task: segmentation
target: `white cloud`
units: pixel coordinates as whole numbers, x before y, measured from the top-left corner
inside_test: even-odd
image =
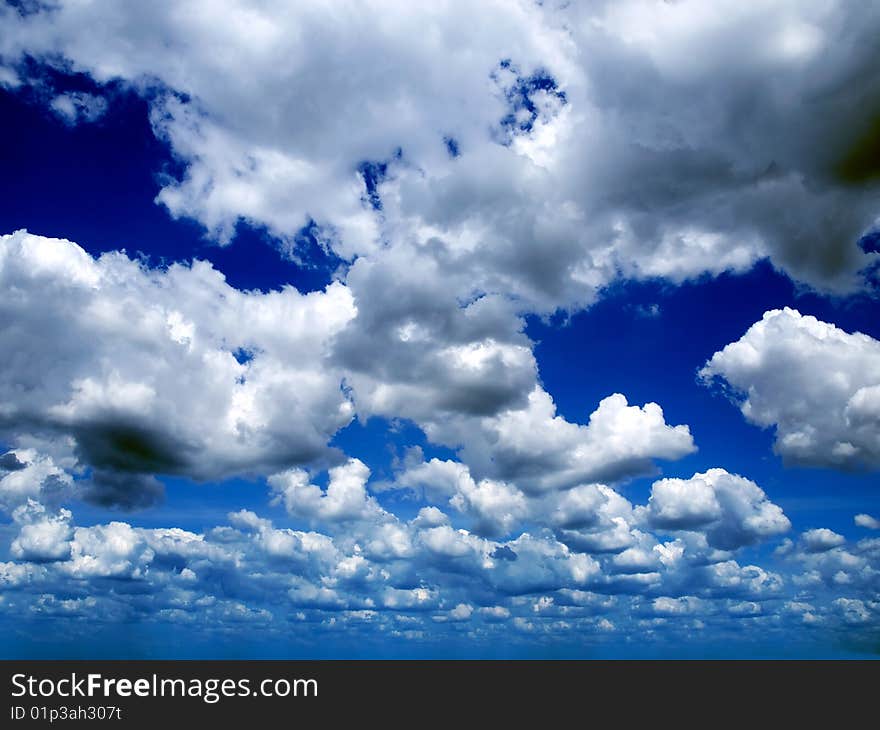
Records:
[[[350,459],[346,464],[330,469],[328,485],[326,491],[315,485],[309,483],[308,473],[297,469],[269,476],[269,483],[275,495],[275,501],[283,502],[289,514],[328,523],[374,519],[379,518],[383,511],[376,501],[367,492],[365,487],[370,474],[369,469],[359,459]]]
[[[843,536],[826,528],[818,528],[805,531],[801,536],[800,539],[805,549],[809,552],[823,552],[845,544],[846,540]]]
[[[149,270],[119,252],[93,259],[73,243],[20,232],[0,238],[0,332],[12,355],[0,375],[0,427],[15,439],[29,434],[67,434],[75,439],[75,452],[83,464],[97,469],[95,488],[104,494],[125,489],[112,474],[161,473],[213,478],[328,458],[328,438],[351,419],[353,407],[340,388],[341,376],[325,366],[326,341],[355,315],[350,293],[340,283],[304,296],[290,287],[264,294],[239,292],[208,264],[172,265],[166,270]],[[11,482],[28,478],[28,469],[3,477]],[[253,358],[240,364],[234,353],[247,350]]]
[[[864,626],[876,615],[877,541],[850,542],[826,529],[811,530],[776,556],[789,574],[738,562],[737,550],[784,533],[790,522],[755,483],[721,470],[654,482],[648,504],[635,506],[612,486],[696,451],[688,426],[668,424],[659,404],[631,405],[623,394],[609,395],[582,424],[563,417],[541,381],[523,315],[588,307],[615,279],[661,277],[673,282],[747,268],[764,256],[795,279],[822,290],[853,291],[876,256],[859,251],[855,239],[877,220],[875,169],[853,154],[869,102],[880,91],[873,49],[880,12],[836,2],[666,3],[626,0],[616,3],[370,4],[341,14],[321,3],[232,3],[220,14],[193,4],[60,3],[28,15],[1,8],[0,84],[37,86],[40,62],[93,76],[97,93],[42,93],[48,107],[70,123],[96,120],[115,96],[102,84],[122,84],[147,98],[153,129],[180,162],[180,178],[162,180],[158,201],[174,215],[195,218],[225,245],[241,220],[265,229],[293,257],[297,231],[314,219],[320,241],[346,260],[334,283],[321,292],[238,292],[205,262],[154,269],[119,252],[93,259],[74,243],[17,232],[0,240],[0,334],[8,357],[0,375],[0,436],[15,448],[0,458],[0,506],[18,521],[6,529],[14,562],[0,563],[0,612],[186,622],[205,630],[247,622],[290,637],[290,620],[308,624],[311,638],[359,627],[421,640],[434,617],[477,640],[511,625],[537,637],[642,631],[691,631],[724,615]],[[702,376],[722,378],[741,394],[747,419],[777,429],[777,451],[792,462],[851,467],[879,465],[880,344],[787,310],[771,313],[710,360]],[[121,520],[79,528],[59,503],[77,495],[103,506],[131,508],[152,504],[162,491],[155,474],[207,479],[270,474],[271,497],[311,531],[291,529],[245,509],[205,532],[137,528]],[[354,416],[410,420],[458,460],[410,458],[385,486],[409,488],[426,502],[408,522],[383,509],[370,493],[368,466],[327,446]],[[876,519],[859,514],[857,525],[874,528]]]
[[[98,577],[112,577],[131,580],[144,579],[155,553],[146,544],[138,532],[127,523],[115,521],[105,525],[99,525],[92,527],[76,527],[70,549],[72,558],[61,567],[72,577],[86,580]]]
[[[655,598],[652,602],[652,608],[655,613],[659,615],[679,615],[697,613],[701,611],[703,603],[700,599],[692,596],[685,596],[677,598],[662,596]]]
[[[0,464],[0,508],[10,513],[18,506],[32,500],[55,502],[71,494],[73,481],[70,475],[56,464],[50,456],[38,453],[32,449],[14,449],[3,454]]]
[[[42,504],[29,499],[27,503],[17,508],[13,514],[13,520],[21,526],[19,533],[10,546],[10,554],[17,559],[34,562],[64,560],[70,557],[73,532],[70,522],[72,515],[69,510],[62,509],[56,514],[49,514]]]
[[[791,529],[791,523],[778,505],[773,504],[756,483],[735,474],[730,474],[723,469],[712,469],[687,479],[662,479],[653,484],[645,513],[649,525],[664,530],[695,530],[704,532],[710,546],[723,550],[731,550],[781,534]]]
[[[858,526],[874,530],[880,529],[880,520],[870,515],[862,513],[855,516],[854,519],[854,523]]]
[[[715,378],[724,379],[738,397],[743,414],[748,421],[757,425],[776,428],[775,450],[787,461],[796,464],[844,468],[877,468],[880,464],[880,438],[876,426],[880,408],[880,342],[862,333],[848,333],[830,324],[788,308],[769,311],[738,340],[715,354],[701,371],[701,377],[708,382]]]
[[[442,424],[426,425],[427,434],[442,443],[463,445],[461,459],[478,475],[513,482],[526,492],[536,493],[592,481],[615,481],[651,471],[653,459],[678,459],[696,450],[687,425],[670,426],[665,422],[662,410],[655,402],[640,406],[630,406],[622,394],[614,394],[602,400],[585,425],[573,423],[558,415],[551,396],[537,385],[529,395],[527,408],[503,411],[496,416],[464,422],[451,419]]]
[[[786,532],[792,525],[779,506],[768,500],[764,492],[753,482],[740,476],[731,474],[722,469],[711,469],[706,472],[696,474],[690,479],[662,479],[653,484],[648,505],[644,512],[649,525],[662,530],[692,530],[704,532],[710,546],[725,550],[735,549]]]
[[[221,241],[228,241],[239,219],[265,226],[288,245],[310,218],[320,223],[341,255],[376,256],[382,241],[437,241],[433,256],[456,289],[456,271],[468,270],[468,288],[512,293],[540,310],[591,302],[599,288],[619,275],[680,279],[744,268],[766,255],[795,278],[839,291],[858,286],[858,274],[874,257],[860,251],[855,242],[879,213],[869,183],[876,170],[858,156],[854,141],[864,134],[864,110],[878,90],[870,44],[880,21],[875,10],[838,1],[726,3],[708,11],[696,0],[674,3],[628,1],[614,4],[450,3],[438,7],[384,2],[349,10],[344,18],[321,3],[231,3],[223,14],[204,12],[192,4],[134,9],[107,2],[59,2],[53,9],[24,16],[5,8],[6,33],[0,51],[8,76],[24,55],[90,74],[99,84],[120,79],[149,96],[153,127],[186,165],[181,179],[167,182],[158,198],[174,214],[197,218]],[[358,165],[365,161],[389,162],[388,181],[377,191],[383,215],[373,212]],[[445,140],[453,140],[459,156],[451,158]]]

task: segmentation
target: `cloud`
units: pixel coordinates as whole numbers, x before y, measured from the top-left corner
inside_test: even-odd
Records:
[[[146,580],[150,564],[155,556],[154,551],[148,547],[138,531],[125,522],[114,521],[108,524],[76,528],[70,546],[70,560],[62,565],[62,569],[74,578],[84,579],[103,578],[107,577],[128,580]]]
[[[877,437],[876,423],[880,408],[880,342],[862,333],[848,333],[835,326],[789,308],[769,311],[737,341],[716,352],[699,373],[706,384],[718,379],[727,384],[739,402],[743,414],[748,421],[763,427],[774,426],[776,430],[775,451],[791,464],[849,469],[880,467],[880,442]]]
[[[704,532],[710,546],[723,550],[731,550],[786,532],[792,525],[779,507],[768,500],[764,492],[753,482],[740,476],[731,474],[722,469],[711,469],[687,479],[665,479],[655,482],[652,486],[648,505],[644,512],[649,525],[661,530],[694,530]]]
[[[367,494],[365,487],[371,471],[359,459],[350,459],[346,464],[330,469],[328,485],[326,491],[308,482],[308,474],[302,470],[293,470],[271,476],[268,481],[275,495],[275,501],[283,503],[289,514],[326,523],[378,519],[384,512],[375,500]]]
[[[846,542],[846,539],[841,535],[826,528],[818,528],[805,531],[801,536],[800,540],[805,549],[809,552],[823,552],[842,545]]]
[[[17,471],[26,468],[26,462],[20,461],[17,454],[11,451],[3,454],[0,458],[0,470],[7,472]]]
[[[880,521],[870,515],[862,513],[855,516],[854,519],[854,523],[858,526],[875,530],[880,529]]]
[[[119,86],[144,96],[155,133],[178,163],[156,198],[172,215],[193,218],[225,246],[241,221],[266,230],[284,256],[296,257],[308,237],[344,260],[324,291],[239,292],[205,261],[154,267],[116,251],[94,259],[70,241],[17,232],[0,240],[0,332],[8,358],[0,375],[0,437],[13,448],[0,459],[0,507],[11,515],[8,562],[0,563],[0,616],[54,616],[66,629],[97,615],[109,621],[187,624],[196,635],[249,625],[256,635],[316,642],[374,634],[395,642],[468,636],[468,641],[602,642],[610,634],[682,641],[708,626],[730,631],[732,620],[783,632],[807,622],[867,633],[877,613],[878,541],[851,542],[825,528],[808,531],[762,566],[758,546],[788,531],[789,520],[756,483],[721,469],[654,482],[647,504],[634,504],[623,483],[697,450],[688,425],[668,424],[661,406],[612,393],[576,421],[562,416],[542,382],[524,316],[585,309],[618,279],[684,280],[746,270],[762,258],[807,287],[844,294],[867,286],[876,257],[856,245],[878,216],[870,113],[880,93],[874,47],[880,12],[838,2],[724,3],[613,3],[376,4],[337,13],[320,4],[231,3],[223,14],[198,12],[186,4],[59,3],[30,13],[1,8],[0,84],[38,89],[45,66],[95,82],[91,91],[36,94],[66,124],[96,121],[112,104]],[[880,345],[787,309],[773,312],[709,361],[701,377],[727,382],[751,422],[777,428],[777,450],[788,462],[851,468],[880,465],[875,425],[880,406]],[[275,520],[249,508],[194,533],[176,526],[144,529],[120,520],[75,525],[69,500],[128,510],[156,504],[166,474],[204,481],[267,474]],[[353,417],[409,420],[455,458],[426,460],[414,451],[384,484],[370,483],[370,466],[328,446]],[[394,514],[395,495],[373,496],[382,489],[410,489],[415,502]]]
[[[615,394],[603,399],[584,425],[573,423],[558,415],[551,396],[537,385],[529,395],[527,408],[513,409],[477,421],[459,422],[451,420],[443,424],[426,425],[427,434],[442,443],[463,445],[460,453],[463,461],[478,475],[514,482],[527,492],[535,493],[592,481],[616,481],[651,471],[653,459],[677,459],[696,451],[689,429],[686,425],[671,426],[665,422],[662,410],[655,402],[640,407],[629,405],[623,394]]]
[[[315,636],[383,636],[389,643],[418,632],[423,640],[444,641],[455,639],[438,625],[468,625],[476,632],[468,641],[492,642],[516,629],[564,641],[573,632],[608,632],[605,621],[619,631],[637,630],[640,620],[664,619],[651,630],[674,637],[694,620],[719,622],[767,616],[782,631],[788,621],[801,622],[806,613],[784,609],[782,600],[808,585],[814,594],[809,614],[828,623],[851,623],[837,599],[861,601],[870,613],[870,588],[878,572],[880,549],[870,541],[818,551],[808,551],[806,536],[783,562],[791,567],[790,576],[736,561],[731,550],[713,550],[697,527],[664,544],[641,524],[640,510],[606,487],[587,490],[578,499],[595,505],[592,518],[574,509],[571,499],[553,510],[554,497],[576,494],[578,489],[527,498],[536,517],[594,533],[596,547],[570,546],[545,526],[527,530],[512,538],[490,539],[451,525],[438,508],[424,508],[408,523],[387,512],[378,519],[372,509],[336,512],[330,484],[359,495],[358,504],[365,504],[366,468],[355,460],[335,469],[318,498],[319,507],[303,499],[317,529],[309,531],[285,528],[248,509],[229,514],[228,522],[199,533],[176,528],[140,528],[121,521],[77,527],[68,509],[53,512],[32,500],[14,514],[19,531],[10,551],[16,562],[0,563],[0,577],[7,601],[0,611],[28,612],[73,621],[99,613],[111,621],[145,620],[191,626],[194,634],[251,622],[268,635],[281,631],[296,642],[304,636],[292,622],[303,622]],[[627,526],[630,542],[609,552],[598,538],[619,528],[617,519]],[[276,499],[294,496],[276,486],[270,488]],[[728,508],[723,487],[717,487],[722,513]],[[708,535],[717,519],[699,527]],[[280,485],[291,486],[286,474]]]
[[[80,488],[80,496],[88,502],[105,507],[115,507],[127,511],[150,507],[162,501],[165,493],[163,484],[157,479],[150,475],[124,473],[98,469],[94,469],[90,482]]]
[[[323,291],[303,295],[290,287],[265,294],[235,291],[204,261],[154,271],[118,252],[93,259],[72,242],[20,232],[3,237],[0,252],[0,285],[17,296],[4,298],[4,336],[17,354],[0,383],[4,406],[0,426],[13,436],[72,437],[76,458],[95,472],[83,495],[97,503],[129,509],[146,506],[162,497],[152,474],[182,475],[202,480],[338,460],[326,442],[356,414],[413,418],[433,441],[461,448],[462,459],[481,477],[511,482],[533,492],[593,479],[617,480],[650,470],[654,458],[676,459],[695,450],[687,426],[668,426],[657,404],[634,407],[619,393],[604,399],[585,426],[558,417],[551,397],[539,386],[530,342],[519,332],[523,323],[499,302],[480,300],[463,309],[452,303],[450,326],[462,331],[419,333],[419,312],[431,299],[399,298],[413,318],[401,350],[376,348],[373,325],[360,317],[373,306],[361,296],[356,276],[350,286],[333,282]],[[358,358],[371,364],[370,380],[365,382]],[[485,503],[486,486],[468,504]],[[234,354],[242,349],[253,355],[242,363]],[[374,324],[382,332],[393,319]],[[396,371],[410,373],[401,385]]]
[[[253,6],[236,2],[222,16],[159,5],[137,10],[104,2],[66,3],[25,15],[6,7],[3,21],[10,29],[0,51],[10,75],[25,56],[89,74],[98,84],[125,83],[149,99],[153,127],[184,165],[180,178],[167,180],[158,198],[173,214],[197,219],[221,242],[229,242],[239,219],[264,226],[286,246],[313,219],[343,258],[378,256],[382,242],[440,242],[433,252],[455,288],[456,270],[470,272],[468,287],[511,293],[540,311],[581,306],[617,275],[682,279],[744,269],[765,256],[800,281],[835,291],[853,290],[875,256],[861,251],[856,241],[876,221],[876,168],[862,149],[872,149],[870,110],[880,93],[870,42],[880,22],[876,11],[839,2],[760,3],[702,8],[698,2],[658,3],[630,0],[615,4],[454,3],[438,8],[389,3],[350,12],[344,19],[319,4]],[[738,52],[746,42],[753,51],[746,59]],[[224,47],[224,63],[217,62],[218,43]]]
[[[71,556],[71,539],[74,533],[70,523],[72,515],[69,510],[61,509],[57,515],[48,514],[42,504],[29,499],[27,503],[17,508],[13,514],[14,521],[21,526],[19,534],[13,541],[10,547],[10,554],[17,559],[34,562],[65,560]]]
[[[176,474],[202,479],[265,471],[334,457],[326,444],[335,431],[349,422],[353,409],[341,386],[341,376],[325,366],[326,341],[354,315],[354,306],[344,285],[332,284],[325,291],[302,295],[292,288],[262,294],[240,292],[226,284],[221,274],[202,261],[153,271],[117,252],[94,259],[70,241],[34,236],[22,231],[0,239],[0,279],[3,340],[14,354],[0,377],[0,430],[18,439],[25,434],[72,438],[79,462],[96,469],[87,495],[99,503],[132,507],[152,503],[161,490],[150,474]],[[242,347],[254,353],[252,360],[240,364],[233,354]],[[28,478],[28,469],[3,477],[14,482]]]

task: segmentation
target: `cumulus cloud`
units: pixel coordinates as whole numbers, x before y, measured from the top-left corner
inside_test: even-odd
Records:
[[[880,520],[870,515],[862,513],[855,516],[854,519],[854,523],[858,526],[874,530],[880,529]]]
[[[343,257],[375,253],[383,237],[404,231],[420,240],[440,239],[451,253],[446,270],[466,266],[484,291],[505,288],[543,308],[584,303],[617,274],[677,280],[724,270],[742,270],[764,255],[799,279],[824,288],[851,289],[872,257],[855,243],[878,216],[872,187],[878,172],[859,150],[873,143],[865,112],[880,94],[870,45],[880,18],[874,10],[840,2],[726,3],[708,10],[695,1],[670,3],[632,1],[583,5],[485,2],[432,8],[384,3],[351,11],[344,20],[321,5],[232,4],[221,16],[158,4],[136,11],[113,3],[62,3],[26,16],[6,7],[3,22],[10,28],[0,52],[10,70],[26,55],[50,63],[66,63],[103,83],[118,80],[143,90],[151,101],[153,127],[186,165],[182,178],[167,182],[158,199],[174,214],[197,218],[221,241],[229,241],[240,218],[266,226],[277,238],[290,240],[311,219],[321,224]],[[217,63],[216,44],[223,43],[225,63]],[[745,59],[739,51],[746,41],[753,52]]]
[[[306,463],[330,456],[326,443],[335,431],[349,422],[353,411],[338,374],[325,367],[326,341],[354,315],[355,309],[346,287],[333,283],[325,291],[302,295],[290,287],[264,294],[241,292],[227,285],[220,273],[201,262],[152,271],[118,252],[94,259],[70,241],[34,236],[22,231],[0,239],[0,286],[3,292],[1,334],[12,355],[0,375],[0,429],[14,438],[27,434],[73,437],[76,456],[95,471],[90,492],[99,503],[131,506],[152,501],[160,490],[149,474],[178,474],[203,479]],[[27,478],[27,470],[6,476],[15,483]],[[240,363],[235,354],[244,349],[254,356]]]
[[[27,503],[17,508],[13,514],[13,520],[21,526],[19,533],[10,546],[10,554],[17,559],[33,562],[64,560],[70,558],[73,532],[70,522],[72,515],[69,510],[62,509],[55,515],[49,514],[42,504],[29,499]]]
[[[67,471],[54,462],[51,456],[39,453],[32,449],[17,449],[6,452],[0,459],[0,509],[10,513],[17,507],[31,500],[53,503],[70,496],[73,491],[73,479]]]
[[[846,542],[845,537],[826,528],[818,528],[805,531],[801,536],[800,539],[804,548],[809,552],[823,552],[842,545]]]
[[[754,482],[721,469],[653,483],[647,505],[630,502],[619,485],[697,450],[688,426],[668,424],[660,406],[610,394],[578,422],[563,417],[541,380],[523,315],[583,309],[619,278],[682,280],[746,270],[763,257],[795,280],[823,291],[850,292],[864,286],[878,255],[860,250],[857,239],[878,221],[871,115],[880,91],[874,47],[880,12],[840,2],[698,2],[369,4],[340,15],[319,3],[231,3],[221,15],[182,5],[60,2],[26,13],[0,8],[0,84],[34,87],[44,65],[94,81],[92,91],[41,94],[51,111],[68,124],[95,121],[110,108],[117,85],[144,96],[154,132],[179,163],[156,198],[173,215],[196,219],[219,244],[230,244],[239,221],[264,229],[288,257],[312,239],[345,261],[324,291],[238,292],[204,261],[153,268],[118,251],[94,259],[72,242],[17,232],[0,239],[0,332],[7,357],[0,375],[0,437],[13,448],[0,458],[0,507],[11,515],[9,562],[0,563],[0,614],[167,621],[209,631],[248,623],[276,636],[355,636],[363,625],[399,640],[424,639],[441,626],[483,642],[513,628],[521,636],[684,635],[725,619],[782,629],[788,620],[868,628],[877,616],[878,541],[851,542],[824,527],[808,531],[777,554],[780,570],[746,563],[743,549],[784,534],[790,521]],[[880,344],[786,309],[772,312],[708,362],[701,377],[727,382],[750,422],[777,429],[776,450],[789,462],[854,468],[879,466]],[[162,497],[162,474],[214,481],[241,474],[269,477],[271,500],[287,513],[274,521],[245,509],[202,531],[141,528],[120,520],[78,527],[63,503],[76,497],[117,509],[147,508]],[[370,485],[370,466],[327,445],[353,417],[409,420],[456,458],[426,460],[414,452],[386,483]],[[418,502],[399,516],[370,492],[409,488]],[[876,519],[859,514],[856,524],[873,529]]]
[[[712,469],[704,473],[696,474],[690,479],[663,479],[653,484],[649,501],[644,513],[650,526],[663,530],[696,530],[704,532],[709,545],[724,550],[735,549],[787,531],[792,525],[780,507],[771,502],[757,484],[740,476],[731,474],[722,469]]]
[[[552,397],[537,385],[529,394],[527,407],[504,411],[495,416],[466,422],[451,420],[443,424],[428,424],[425,433],[443,443],[462,444],[461,457],[477,475],[512,481],[528,492],[540,492],[592,481],[615,481],[651,471],[654,459],[677,459],[696,451],[688,426],[666,424],[661,407],[654,402],[641,406],[629,405],[623,394],[614,394],[602,400],[585,425],[573,423],[558,415]]]
[[[78,528],[68,510],[53,512],[31,499],[13,513],[19,530],[10,552],[16,562],[0,563],[0,579],[9,603],[0,605],[0,611],[30,612],[76,621],[99,612],[110,621],[143,617],[206,629],[256,622],[262,631],[298,635],[291,622],[302,622],[310,631],[350,636],[361,630],[387,635],[389,641],[417,635],[442,640],[438,623],[474,628],[473,642],[488,641],[512,629],[561,639],[575,631],[587,637],[613,630],[637,630],[640,621],[662,619],[651,631],[686,632],[693,621],[788,616],[802,622],[805,612],[782,610],[780,599],[805,586],[823,587],[807,614],[827,622],[852,620],[839,610],[838,598],[862,602],[870,613],[872,587],[880,565],[880,549],[871,540],[814,551],[808,547],[813,533],[827,543],[824,529],[805,534],[784,561],[793,567],[789,576],[735,560],[730,550],[712,549],[707,537],[731,508],[723,490],[745,491],[752,500],[751,510],[741,507],[736,519],[744,524],[763,511],[752,488],[720,484],[737,478],[723,473],[694,476],[715,485],[722,516],[712,509],[698,526],[693,516],[675,540],[666,543],[649,531],[641,512],[655,507],[636,508],[609,488],[596,484],[554,494],[527,497],[534,519],[546,523],[509,538],[492,539],[449,524],[449,518],[436,507],[425,507],[408,523],[390,513],[362,509],[368,472],[357,460],[335,468],[325,491],[287,474],[269,489],[278,501],[291,498],[294,512],[300,503],[316,524],[315,531],[290,529],[247,509],[229,514],[227,522],[199,534],[178,528],[141,528],[119,521]],[[629,541],[616,547],[601,543],[603,533],[612,537],[623,525]],[[296,500],[303,485],[321,493]],[[569,539],[571,531],[585,536],[581,545]],[[337,513],[338,504],[360,505]]]
[[[738,340],[715,353],[700,372],[703,381],[721,380],[730,387],[746,419],[758,426],[776,428],[775,450],[789,463],[847,469],[880,467],[880,433],[877,428],[880,411],[880,342],[864,334],[846,332],[835,326],[789,308],[769,311]]]
[[[328,485],[326,491],[308,482],[308,473],[302,470],[292,470],[269,477],[269,483],[275,495],[275,500],[283,503],[289,514],[328,523],[375,519],[384,512],[375,500],[368,495],[365,487],[371,471],[359,459],[350,459],[346,464],[330,469]]]

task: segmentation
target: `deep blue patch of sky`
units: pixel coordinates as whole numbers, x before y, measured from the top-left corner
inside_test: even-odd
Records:
[[[295,247],[301,261],[295,262],[279,255],[276,244],[265,231],[241,222],[231,245],[220,247],[206,237],[203,227],[189,219],[173,219],[164,208],[153,201],[161,188],[160,176],[179,176],[180,170],[165,144],[155,138],[148,117],[147,102],[131,90],[115,87],[107,113],[95,122],[67,126],[32,95],[17,94],[0,89],[0,113],[7,142],[0,148],[0,163],[8,180],[14,181],[0,198],[0,228],[7,233],[24,227],[36,234],[73,240],[93,255],[124,248],[130,255],[145,254],[153,265],[196,258],[211,261],[235,288],[269,290],[291,283],[303,292],[324,289],[341,262],[316,243],[317,230],[311,224],[300,230]],[[61,77],[48,82],[56,92],[94,90],[76,77]]]

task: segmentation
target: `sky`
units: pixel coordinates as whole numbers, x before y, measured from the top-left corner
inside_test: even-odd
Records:
[[[0,285],[0,657],[17,658],[870,658],[880,653],[880,309],[876,300],[880,251],[880,7],[831,0],[734,2],[679,1],[366,3],[260,2],[130,4],[61,0],[0,5]]]

